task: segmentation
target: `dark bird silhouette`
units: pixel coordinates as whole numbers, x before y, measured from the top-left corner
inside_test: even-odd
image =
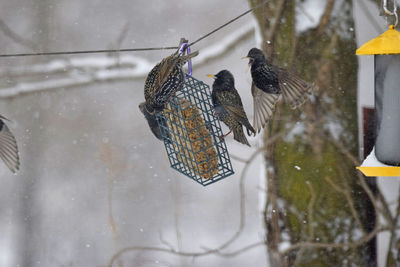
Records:
[[[254,129],[249,122],[243,107],[240,96],[235,88],[233,75],[227,70],[223,70],[215,75],[206,75],[215,79],[215,80],[212,86],[212,100],[216,117],[223,122],[229,127],[230,131],[221,137],[224,138],[233,131],[234,139],[239,142],[250,146],[246,137],[243,131],[243,126],[245,126],[248,134],[255,133]]]
[[[9,169],[14,173],[19,169],[20,162],[19,161],[18,149],[16,141],[14,136],[11,132],[7,126],[4,121],[8,121],[8,119],[0,115],[0,157]]]
[[[254,106],[254,121],[253,125],[258,133],[268,122],[272,116],[277,102],[280,96],[282,95],[285,102],[287,103],[294,109],[302,105],[308,98],[312,91],[316,89],[315,85],[306,82],[294,74],[278,66],[273,65],[267,61],[262,51],[256,48],[252,48],[244,58],[248,58],[251,69],[252,82],[251,91],[253,96]]]
[[[182,67],[188,60],[198,55],[198,51],[185,55],[177,50],[175,53],[165,58],[150,71],[145,81],[144,90],[145,102],[139,104],[139,108],[145,116],[154,135],[160,140],[160,129],[154,125],[157,124],[155,114],[163,111],[165,106],[176,93],[178,91],[182,89],[185,79],[184,73]]]
[[[145,102],[139,104],[139,108],[144,115],[152,132],[156,138],[162,141],[163,141],[162,133],[156,118],[155,114],[151,115],[153,114],[148,113],[145,107]],[[161,124],[165,127],[166,130],[167,126],[165,118],[161,117],[160,116],[160,120]],[[166,133],[164,133],[167,138],[168,139],[169,139],[169,135],[166,131]]]

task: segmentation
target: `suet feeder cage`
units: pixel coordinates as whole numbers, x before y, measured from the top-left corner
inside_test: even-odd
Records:
[[[377,159],[381,162],[390,165],[400,165],[400,32],[394,29],[392,24],[387,31],[381,35],[369,41],[360,47],[356,52],[357,55],[374,55],[375,77],[375,132],[376,139],[375,142],[375,154]]]
[[[183,88],[176,94],[168,104],[162,113],[157,114],[157,121],[161,131],[169,161],[172,168],[205,186],[227,177],[234,173],[230,159],[224,139],[219,137],[223,135],[219,120],[214,116],[211,98],[211,92],[209,86],[187,74]]]

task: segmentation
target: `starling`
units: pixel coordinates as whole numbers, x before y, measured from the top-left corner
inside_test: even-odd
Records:
[[[145,107],[148,113],[153,114],[162,111],[165,105],[175,93],[183,88],[184,79],[185,79],[182,67],[188,60],[198,55],[198,50],[188,55],[183,55],[178,51],[173,54],[165,58],[151,70],[146,79],[144,89],[145,103]]]
[[[243,126],[245,126],[248,134],[255,133],[254,129],[249,122],[243,107],[240,96],[235,88],[233,75],[227,70],[223,70],[215,75],[207,75],[207,76],[215,79],[215,80],[212,86],[212,100],[216,117],[227,125],[230,130],[226,135],[222,136],[222,139],[233,131],[234,139],[243,144],[250,145],[243,131]]]
[[[251,66],[252,85],[251,90],[253,96],[254,106],[254,127],[258,133],[268,122],[272,116],[275,108],[275,105],[279,99],[280,95],[282,95],[284,100],[294,109],[302,105],[315,88],[315,84],[309,84],[294,74],[278,66],[273,65],[266,60],[262,50],[253,47],[248,53],[247,57],[249,60],[249,66]]]
[[[185,77],[182,67],[189,59],[198,55],[198,50],[188,55],[184,55],[177,50],[175,53],[165,58],[150,71],[146,79],[144,89],[145,102],[141,103],[139,107],[148,122],[151,130],[158,139],[162,140],[161,133],[156,120],[156,113],[163,111],[165,105],[176,92],[182,89]],[[181,43],[185,40],[181,39]]]
[[[8,120],[8,119],[0,115],[0,157],[9,169],[14,173],[18,170],[19,170],[19,164],[20,164],[19,160],[18,149],[16,141],[14,136],[4,122],[4,120]]]

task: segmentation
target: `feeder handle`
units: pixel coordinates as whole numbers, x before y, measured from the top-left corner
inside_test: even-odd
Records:
[[[390,15],[395,16],[395,22],[394,27],[396,27],[398,23],[397,7],[396,0],[393,0],[393,12],[390,11],[387,7],[387,0],[383,0],[383,8],[386,14]]]
[[[185,53],[185,49],[188,55],[189,54],[191,53],[190,45],[189,47],[188,42],[184,42],[179,49],[180,54],[181,53]],[[188,61],[188,75],[191,76],[192,74],[192,63],[190,58]]]

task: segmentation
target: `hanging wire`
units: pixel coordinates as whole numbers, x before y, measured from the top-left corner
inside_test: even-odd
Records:
[[[387,6],[388,6],[387,0],[383,0],[383,8],[386,14],[393,16],[395,16],[395,22],[394,26],[395,28],[398,24],[398,22],[397,7],[396,0],[393,0],[393,12],[389,10]]]
[[[101,53],[120,52],[144,51],[161,50],[167,50],[176,49],[179,47],[152,47],[150,48],[142,48],[120,49],[112,49],[96,50],[92,50],[70,51],[48,52],[27,53],[11,54],[0,54],[0,57],[18,57],[31,56],[60,55],[81,54]]]
[[[46,52],[23,53],[9,54],[0,54],[0,57],[14,57],[35,56],[61,55],[82,54],[100,53],[123,52],[149,51],[162,50],[172,50],[180,48],[176,46],[167,46],[165,47],[161,47],[139,48],[115,49],[92,50],[70,51]],[[208,33],[200,37],[194,41],[189,44],[189,46],[195,45],[195,44],[232,23],[240,18],[253,11],[266,4],[270,0],[266,0],[261,3],[243,13],[232,19],[220,26]]]

